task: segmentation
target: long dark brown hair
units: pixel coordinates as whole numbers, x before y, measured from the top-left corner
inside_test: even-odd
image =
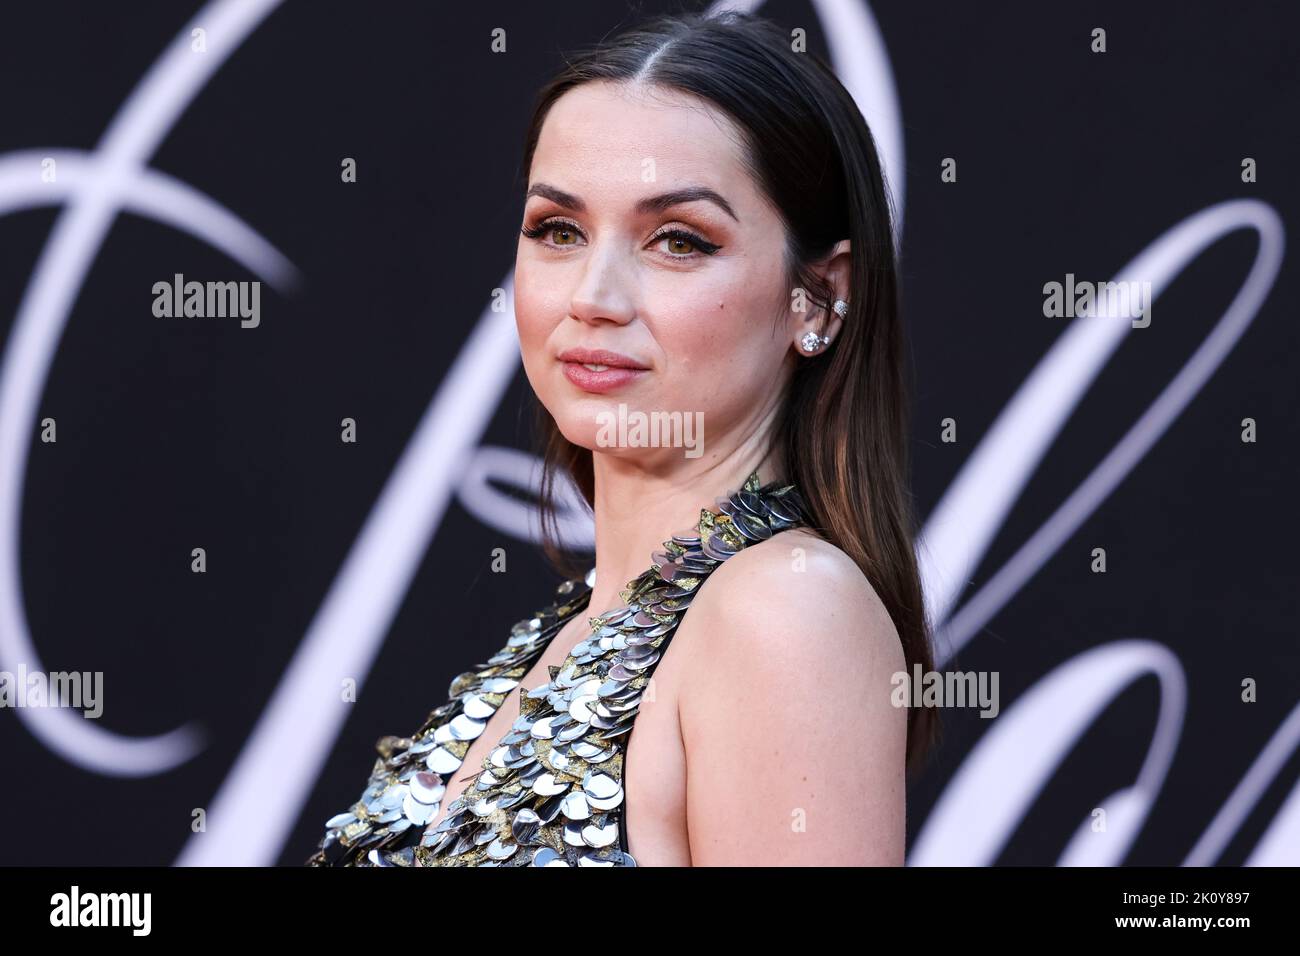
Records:
[[[910,676],[916,664],[930,672],[933,658],[914,547],[915,529],[909,485],[909,388],[892,223],[894,214],[872,135],[854,100],[828,66],[812,52],[793,52],[789,38],[769,19],[729,11],[718,16],[683,14],[659,16],[567,58],[564,70],[540,91],[527,131],[521,175],[527,179],[544,119],[559,96],[586,82],[636,80],[698,96],[725,112],[744,134],[750,173],[783,218],[787,240],[784,266],[790,289],[807,289],[809,300],[824,309],[833,290],[807,267],[825,258],[839,239],[850,239],[851,271],[849,309],[833,348],[798,361],[772,439],[783,453],[788,479],[796,484],[811,512],[811,527],[854,559],[880,596],[900,636]],[[582,576],[558,541],[556,479],[564,474],[594,506],[593,452],[568,441],[541,403],[536,401],[536,437],[544,463],[539,493],[544,552],[556,567],[571,576]],[[907,765],[913,771],[940,736],[936,709],[909,707]]]

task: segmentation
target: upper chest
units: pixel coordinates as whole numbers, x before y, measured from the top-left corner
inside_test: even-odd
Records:
[[[464,755],[462,764],[457,770],[447,775],[440,810],[429,823],[429,829],[435,829],[446,818],[452,804],[469,789],[484,770],[484,764],[493,750],[501,746],[522,710],[521,702],[523,694],[549,683],[551,668],[563,666],[570,655],[569,650],[583,635],[588,628],[580,612],[562,628],[492,715]]]
[[[672,641],[667,643],[643,691],[629,731],[618,738],[621,751],[620,780],[624,791],[620,812],[625,818],[626,850],[642,865],[690,865],[686,820],[686,759],[678,718],[677,700],[687,665],[685,652],[674,651]],[[525,694],[542,690],[550,683],[552,671],[561,671],[573,661],[570,650],[591,634],[586,613],[580,613],[563,627],[484,726],[483,731],[470,746],[459,769],[448,775],[438,814],[430,821],[427,832],[433,832],[452,811],[459,796],[472,801],[476,782],[484,773],[491,774],[491,755],[503,748],[520,718]]]
[[[507,644],[476,670],[459,674],[449,687],[450,700],[432,712],[410,738],[384,737],[377,744],[380,754],[361,799],[347,812],[331,818],[313,864],[497,866],[623,866],[637,863],[634,852],[648,854],[646,862],[689,863],[686,804],[688,772],[680,718],[683,704],[708,690],[707,675],[694,674],[687,636],[697,630],[701,608],[687,616],[704,581],[718,565],[754,541],[766,541],[797,522],[801,507],[792,486],[764,493],[751,474],[745,489],[720,504],[722,516],[703,510],[696,529],[673,535],[648,569],[619,594],[628,603],[590,620],[591,635],[581,635],[592,581],[566,581],[557,589],[558,601],[513,627]]]

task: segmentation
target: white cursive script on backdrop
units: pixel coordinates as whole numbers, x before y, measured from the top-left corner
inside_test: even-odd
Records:
[[[189,841],[178,864],[268,864],[274,862],[350,710],[335,693],[345,676],[363,682],[453,493],[481,520],[535,541],[535,524],[514,499],[493,490],[489,478],[535,490],[535,463],[518,451],[479,448],[482,434],[519,366],[510,276],[503,281],[509,308],[485,310],[413,434],[281,680],[209,809],[206,839]],[[265,240],[210,199],[144,165],[167,131],[222,62],[278,4],[279,0],[221,0],[202,8],[145,76],[93,153],[36,149],[0,158],[0,213],[37,204],[66,203],[19,309],[0,371],[0,665],[15,661],[40,669],[23,610],[18,550],[23,474],[38,401],[72,303],[117,211],[128,209],[198,235],[286,293],[300,280],[294,267]],[[1280,269],[1284,231],[1274,211],[1261,202],[1237,201],[1212,206],[1171,229],[1121,271],[1119,279],[1150,278],[1157,294],[1199,252],[1232,229],[1256,228],[1261,250],[1241,290],[1203,345],[1104,461],[997,574],[954,614],[957,598],[1055,436],[1129,328],[1128,323],[1081,316],[1061,335],[977,447],[927,523],[917,547],[941,666],[1001,608],[1124,477],[1207,380],[1255,315]],[[1184,681],[1175,655],[1155,642],[1134,640],[1101,646],[1062,664],[1005,712],[968,756],[936,805],[909,856],[909,863],[988,863],[994,859],[1064,755],[1116,693],[1147,672],[1160,678],[1161,710],[1149,752],[1133,787],[1103,800],[1109,824],[1105,840],[1081,827],[1060,862],[1119,863],[1143,823],[1173,755],[1184,708]],[[901,119],[884,41],[866,3],[816,1],[836,70],[872,126],[897,205],[896,243],[903,216]],[[200,729],[189,725],[152,738],[126,738],[55,707],[19,713],[36,737],[70,763],[107,775],[143,776],[162,772],[192,757],[202,746]],[[1300,707],[1274,737],[1185,862],[1212,862],[1297,744]],[[1251,862],[1294,862],[1300,839],[1300,797],[1293,793],[1257,847]],[[577,499],[570,492],[564,521],[565,537],[591,539]],[[46,156],[58,162],[58,183],[36,183],[32,172]],[[189,49],[190,30],[201,26],[209,33],[210,53],[196,58]],[[263,798],[265,780],[274,778],[279,799],[269,804]],[[759,3],[727,3],[714,6],[753,10]]]
[[[1129,473],[1215,371],[1258,312],[1280,270],[1284,246],[1283,224],[1270,206],[1252,199],[1219,203],[1174,226],[1120,270],[1117,280],[1150,279],[1155,297],[1205,248],[1235,229],[1254,228],[1260,241],[1252,268],[1225,313],[1184,366],[1125,435],[1046,522],[955,615],[951,609],[1034,470],[1093,380],[1131,328],[1126,316],[1085,315],[1077,317],[1038,364],[985,435],[927,521],[917,546],[928,612],[935,627],[936,667],[941,667],[991,619]],[[1085,826],[1065,850],[1061,863],[1099,865],[1120,863],[1155,800],[1176,746],[1184,709],[1181,670],[1173,654],[1117,652],[1109,654],[1094,649],[1062,665],[1043,681],[1071,691],[1040,695],[1035,687],[983,735],[930,813],[908,856],[909,865],[991,864],[1021,818],[1006,811],[1034,797],[1088,726],[1071,722],[1068,713],[1093,693],[1112,695],[1147,669],[1161,677],[1161,717],[1134,787],[1097,804],[1108,812],[1105,839]],[[1260,841],[1253,859],[1300,858],[1300,841],[1285,816],[1300,809],[1295,798]],[[1227,845],[1223,821],[1242,818],[1221,813],[1211,828],[1215,838],[1200,845],[1188,862],[1204,861]],[[1253,804],[1273,774],[1257,774],[1258,761],[1229,805]],[[1296,744],[1290,720],[1278,734]],[[1032,789],[1012,798],[1016,786],[1033,782]],[[1053,703],[1040,714],[1035,709],[1045,699]],[[990,792],[1002,795],[990,804]]]
[[[58,218],[21,301],[0,366],[0,669],[8,662],[23,662],[29,671],[43,670],[26,619],[19,561],[21,508],[26,462],[38,406],[62,332],[85,277],[117,214],[123,209],[165,223],[210,243],[284,293],[292,291],[301,279],[293,265],[267,241],[209,197],[163,173],[147,168],[147,161],[199,90],[280,0],[239,0],[208,5],[175,39],[128,98],[93,152],[53,149],[18,152],[0,157],[0,216],[22,208],[63,203],[67,208]],[[108,776],[145,776],[161,773],[193,757],[204,747],[204,733],[193,723],[153,737],[137,738],[117,734],[62,707],[15,710],[36,738],[67,761]],[[211,40],[207,52],[198,55],[189,47],[190,30],[202,25]],[[43,183],[39,174],[46,157],[55,159],[55,180]]]

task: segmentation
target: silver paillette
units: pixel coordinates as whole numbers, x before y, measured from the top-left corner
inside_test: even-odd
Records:
[[[590,600],[592,577],[563,581],[552,604],[514,625],[506,645],[476,670],[458,674],[449,687],[449,700],[429,714],[412,737],[383,736],[367,787],[353,806],[325,821],[326,832],[307,866],[636,866],[625,845],[623,773],[625,747],[638,712],[641,695],[699,586],[719,564],[750,544],[806,522],[807,509],[794,485],[760,485],[755,471],[735,494],[716,500],[720,513],[703,510],[696,527],[674,535],[652,557],[653,564],[619,593],[624,604],[591,619],[592,635],[575,646],[560,666],[549,666],[550,681],[521,694],[519,716],[483,763],[480,774],[449,807],[447,817],[433,830],[427,826],[437,816],[450,775],[458,771],[471,745],[556,634]]]

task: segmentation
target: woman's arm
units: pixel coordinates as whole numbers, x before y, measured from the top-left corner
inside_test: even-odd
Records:
[[[803,533],[786,533],[746,548],[713,573],[681,625],[690,629],[690,660],[678,705],[687,762],[687,816],[692,865],[902,865],[905,846],[905,761],[906,709],[891,705],[891,678],[906,667],[896,630],[872,586],[849,557],[832,545]]]

